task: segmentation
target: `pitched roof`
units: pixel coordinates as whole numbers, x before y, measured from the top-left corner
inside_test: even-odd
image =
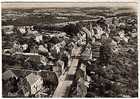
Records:
[[[42,77],[33,73],[32,73],[27,76],[26,77],[26,78],[30,85],[33,85],[37,80],[41,78]]]
[[[2,75],[2,79],[4,80],[7,80],[12,77],[18,77],[14,74],[16,73],[14,73],[10,70],[5,71]]]
[[[26,71],[25,69],[25,72],[22,68],[21,70],[19,69],[20,70],[16,69],[18,70],[15,69],[11,71],[13,71],[18,77],[23,77],[24,78],[32,72],[30,71]]]

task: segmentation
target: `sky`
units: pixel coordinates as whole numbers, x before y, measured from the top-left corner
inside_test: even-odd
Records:
[[[135,3],[92,3],[94,2],[86,3],[61,3],[63,2],[59,3],[61,2],[57,3],[47,3],[45,2],[41,3],[37,3],[33,2],[35,3],[30,2],[26,3],[28,2],[17,2],[9,3],[11,2],[7,3],[9,2],[5,3],[7,2],[1,4],[2,6],[2,8],[35,8],[33,7],[38,8],[44,7],[42,8],[47,7],[45,8],[50,7],[99,7],[97,6],[104,7],[131,7],[136,8],[137,4]]]

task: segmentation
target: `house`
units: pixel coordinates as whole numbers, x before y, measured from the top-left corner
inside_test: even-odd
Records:
[[[115,36],[113,37],[114,41],[117,41],[115,42],[120,43],[121,39],[119,36]]]
[[[25,44],[21,45],[23,51],[27,50],[28,46],[28,44]]]
[[[6,26],[2,26],[2,31],[6,34],[13,34],[14,32],[14,26],[13,25],[10,25]]]
[[[64,66],[64,62],[62,60],[58,60],[56,63],[56,66],[53,66],[53,70],[56,74],[58,78],[65,72]]]
[[[119,34],[120,38],[123,38],[125,35],[125,31],[124,30],[120,30],[119,32],[118,30],[118,36]]]
[[[118,53],[119,49],[119,48],[116,41],[112,40],[111,44],[110,44],[112,52],[114,53]]]
[[[87,81],[86,67],[88,67],[86,65],[82,63],[80,67],[77,71],[76,73],[77,87],[77,96],[84,97],[87,93],[87,88],[89,85]]]
[[[94,58],[98,58],[100,53],[100,49],[101,43],[97,41],[93,43],[92,48],[92,57]]]
[[[58,79],[56,73],[52,71],[46,70],[41,70],[39,73],[40,75],[43,79],[43,84],[46,86],[50,86],[51,84],[54,88],[55,89],[57,87],[58,83]]]
[[[56,19],[63,20],[68,20],[68,18],[66,17],[56,17]]]
[[[137,37],[137,33],[131,33],[131,37],[133,38]]]
[[[24,34],[28,31],[26,31],[26,27],[25,26],[21,26],[16,28],[20,31],[20,33]]]
[[[40,55],[37,53],[26,53],[16,52],[15,55],[17,56],[21,56],[22,58],[22,56],[26,58],[28,58],[32,61],[38,63],[47,64],[44,62],[47,62],[47,60],[44,56]]]
[[[2,53],[5,55],[9,55],[13,53],[13,51],[10,47],[9,49],[4,49]]]
[[[17,78],[17,76],[12,70],[9,70],[5,71],[2,75],[2,79],[6,81],[7,80],[8,80],[13,77]]]
[[[105,33],[101,27],[99,26],[95,27],[94,26],[95,31],[95,35],[96,39],[101,39],[101,35]]]
[[[24,81],[23,82],[23,88],[22,89],[25,96],[34,95],[39,91],[42,89],[43,85],[43,80],[41,76],[37,74],[33,73],[32,73],[27,76],[26,77]]]
[[[64,48],[65,44],[66,46],[66,42],[64,41],[61,42],[56,44],[51,47],[51,52],[53,56],[56,56],[60,54],[61,53],[61,49]]]
[[[15,93],[8,92],[8,97],[15,97],[19,95],[15,92]]]
[[[48,49],[43,46],[44,45],[39,45],[38,51],[39,50],[40,52],[47,53],[48,53]]]
[[[36,34],[35,40],[37,41],[35,42],[39,42],[38,43],[42,41],[43,40],[43,36],[39,34]]]
[[[91,46],[92,45],[88,44],[85,49],[81,54],[81,58],[84,60],[88,60],[92,59],[92,51]]]
[[[32,26],[19,26],[18,25],[17,30],[19,30],[20,33],[24,34],[28,32],[28,33],[32,31]]]

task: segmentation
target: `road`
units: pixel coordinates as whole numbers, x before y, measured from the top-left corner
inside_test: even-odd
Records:
[[[54,93],[53,97],[58,97],[56,98],[61,97],[68,97],[70,89],[71,89],[71,86],[73,82],[73,78],[76,72],[77,67],[79,59],[75,59],[76,56],[79,56],[81,48],[77,47],[79,48],[76,48],[72,49],[72,52],[71,57],[72,55],[71,64],[69,69],[66,73],[65,71],[65,74],[60,77],[58,86],[57,87]]]

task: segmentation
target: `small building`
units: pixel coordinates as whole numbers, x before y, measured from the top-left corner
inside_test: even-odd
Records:
[[[25,96],[34,95],[43,88],[43,80],[41,76],[37,74],[33,73],[32,73],[27,76],[26,77],[23,83],[23,87],[24,86],[22,89]]]
[[[48,53],[48,49],[43,46],[44,45],[39,45],[39,46],[38,50],[43,53]]]
[[[99,57],[100,51],[99,53],[100,49],[101,43],[96,41],[92,46],[92,58],[99,58]]]
[[[39,34],[36,34],[35,40],[37,41],[35,42],[39,42],[38,43],[42,41],[43,40],[43,36]]]
[[[32,26],[19,26],[18,25],[17,30],[19,30],[20,33],[24,34],[28,32],[28,33],[32,31]]]
[[[44,56],[40,55],[37,53],[28,53],[16,52],[15,55],[17,56],[21,56],[22,58],[22,56],[26,58],[28,58],[32,61],[38,63],[47,64],[44,62],[47,62],[47,60]]]
[[[21,32],[19,33],[25,34],[27,31],[25,26],[21,26],[19,27],[16,28]]]
[[[56,73],[52,71],[46,70],[41,70],[39,73],[40,75],[43,79],[43,84],[44,86],[48,86],[52,85],[53,89],[55,89],[57,87],[58,83],[58,79]],[[52,89],[52,91],[53,91],[53,90]]]
[[[2,53],[5,55],[8,55],[13,53],[13,51],[10,47],[10,49],[4,49]]]
[[[5,71],[2,75],[2,79],[6,81],[7,80],[8,80],[13,77],[17,78],[17,76],[12,70],[9,70]]]
[[[84,60],[88,60],[92,59],[92,54],[91,45],[88,44],[84,51],[83,52],[82,54],[81,52],[81,58]]]
[[[13,25],[9,25],[7,26],[2,26],[2,30],[4,33],[5,34],[13,34],[14,32],[14,26]]]
[[[56,19],[63,20],[68,20],[68,17],[56,17]]]
[[[118,43],[120,43],[121,39],[119,36],[114,36],[113,39]]]
[[[131,37],[133,38],[137,37],[138,34],[136,33],[131,33]]]
[[[77,88],[77,95],[75,96],[81,97],[85,97],[85,96],[87,93],[87,88],[89,85],[87,81],[86,67],[88,67],[86,65],[82,63],[80,66],[81,67],[77,70],[76,74]],[[86,83],[87,83],[87,84],[86,85]]]
[[[64,62],[62,60],[58,60],[56,63],[56,67],[54,64],[53,69],[53,70],[56,74],[58,79],[65,71],[64,66]]]

